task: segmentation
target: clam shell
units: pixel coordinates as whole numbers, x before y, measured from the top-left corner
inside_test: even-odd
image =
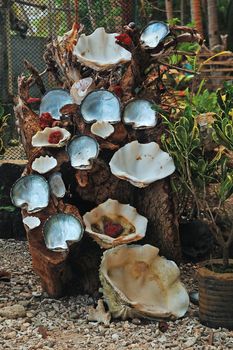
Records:
[[[144,47],[149,48],[149,49],[156,48],[161,41],[169,34],[169,27],[166,23],[162,22],[154,21],[148,24],[143,30],[141,34],[140,39]]]
[[[40,226],[41,222],[39,218],[34,216],[28,216],[23,219],[23,223],[31,230],[39,226]]]
[[[108,122],[103,121],[99,121],[92,124],[91,129],[92,134],[96,135],[104,139],[108,138],[114,131],[114,127]]]
[[[70,91],[71,97],[74,103],[80,105],[82,101],[89,92],[93,90],[94,85],[93,80],[91,77],[87,77],[87,78],[82,79],[77,82],[75,82],[72,86]]]
[[[89,123],[97,121],[103,121],[112,123],[116,123],[121,121],[121,112],[120,103],[118,97],[113,93],[107,90],[94,90],[88,94],[82,102],[81,107],[81,114],[85,121]]]
[[[127,144],[115,152],[109,164],[112,173],[119,178],[128,181],[133,185],[140,188],[145,187],[157,180],[167,177],[175,171],[175,166],[173,160],[169,155],[169,154],[161,150],[158,144],[154,142],[144,144],[140,144],[137,140]]]
[[[72,104],[73,103],[70,95],[69,92],[63,89],[55,89],[46,93],[43,97],[41,101],[40,108],[40,114],[48,112],[52,115],[53,119],[60,120],[61,115],[60,110],[63,107],[68,104]]]
[[[48,183],[42,176],[38,175],[27,175],[29,176],[24,176],[17,180],[14,184],[11,190],[11,197],[12,203],[16,206],[27,210],[28,213],[32,213],[37,212],[48,206],[49,200],[49,187]]]
[[[57,161],[54,157],[46,155],[47,156],[41,156],[35,159],[32,163],[32,169],[37,172],[41,174],[44,174],[48,172],[57,166]]]
[[[32,146],[37,147],[48,147],[57,148],[62,147],[67,143],[71,136],[71,135],[66,129],[58,127],[53,127],[51,128],[47,127],[42,131],[38,131],[32,138]],[[61,132],[63,137],[62,138],[57,144],[53,144],[48,142],[49,135],[55,131],[59,131]]]
[[[93,138],[89,136],[84,135],[82,136],[75,136],[70,142],[67,147],[67,151],[71,162],[71,166],[77,169],[85,170],[93,168],[92,167],[92,161],[98,157],[99,151],[99,146],[96,140]]]
[[[98,71],[103,70],[110,69],[117,65],[125,63],[131,61],[131,53],[120,46],[121,45],[116,44],[116,40],[115,37],[119,34],[115,33],[106,33],[104,28],[100,27],[95,30],[91,35],[87,36],[84,34],[81,35],[76,46],[73,51],[73,54],[77,57],[78,61],[91,68]]]
[[[49,184],[51,191],[51,193],[57,197],[58,198],[62,198],[65,196],[66,190],[65,185],[62,178],[62,174],[59,172],[54,172],[49,178]]]
[[[51,250],[67,250],[68,248],[67,241],[73,242],[77,242],[81,240],[83,233],[83,226],[81,222],[78,218],[74,216],[69,214],[60,213],[52,216],[46,221],[43,227],[43,231],[45,243],[47,248]]]
[[[180,272],[175,262],[168,260],[164,257],[158,255],[159,249],[150,245],[138,246],[140,245],[132,245],[130,246],[125,245],[107,250],[104,252],[100,268],[100,277],[104,298],[109,307],[112,317],[124,319],[137,317],[142,318],[171,318],[173,319],[183,317],[189,307],[189,298],[186,290],[180,281]]]
[[[128,204],[122,204],[115,200],[109,199],[101,204],[90,212],[87,212],[83,217],[84,222],[88,233],[102,248],[110,248],[121,244],[128,243],[142,239],[145,235],[148,221],[145,217],[139,214],[136,209]],[[107,217],[117,223],[119,219],[117,218],[124,218],[127,223],[126,227],[122,224],[124,230],[121,235],[116,238],[113,238],[105,234],[102,234],[93,229],[93,225],[97,225],[102,228],[103,226],[103,217]],[[134,228],[134,232],[131,233],[128,228],[130,223]]]
[[[131,101],[125,106],[123,114],[123,120],[125,124],[132,124],[133,128],[136,129],[141,129],[154,127],[157,123],[157,113],[156,111],[152,109],[153,105],[153,103],[147,100],[143,99],[136,99]]]

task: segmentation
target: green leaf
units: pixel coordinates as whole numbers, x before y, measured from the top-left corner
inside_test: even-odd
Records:
[[[188,140],[188,135],[186,129],[182,126],[177,126],[175,129],[176,136],[180,144],[184,145],[185,146],[187,144]]]

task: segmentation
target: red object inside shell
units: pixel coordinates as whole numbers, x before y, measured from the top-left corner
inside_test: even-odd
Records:
[[[62,132],[60,131],[55,131],[53,132],[49,135],[48,142],[52,144],[56,144],[60,142],[59,141],[63,138]]]
[[[46,112],[44,113],[42,113],[39,118],[40,127],[43,129],[47,127],[51,127],[53,123],[54,120],[53,119],[50,113]]]
[[[109,236],[113,238],[115,238],[119,236],[123,231],[123,229],[122,225],[116,223],[110,222],[112,221],[107,221],[106,223],[105,221],[104,228],[104,233]]]
[[[121,33],[123,34],[120,34],[116,36],[115,35],[115,39],[123,44],[130,46],[132,43],[132,41],[131,37],[127,34],[125,33]]]

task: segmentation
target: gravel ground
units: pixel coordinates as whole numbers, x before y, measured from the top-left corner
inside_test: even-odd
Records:
[[[191,304],[186,316],[174,322],[167,322],[168,329],[163,333],[157,321],[141,321],[137,319],[130,321],[112,321],[109,326],[87,321],[88,309],[98,301],[88,296],[65,297],[58,300],[50,298],[47,294],[42,292],[39,280],[32,270],[30,256],[28,249],[27,242],[22,242],[11,240],[0,240],[0,270],[5,270],[11,272],[11,282],[0,281],[0,314],[4,307],[17,305],[23,316],[12,319],[8,314],[0,316],[0,350],[6,349],[13,350],[63,350],[70,349],[74,350],[99,349],[117,350],[130,349],[140,350],[165,349],[179,350],[188,349],[217,349],[222,350],[233,349],[233,331],[222,329],[213,330],[199,324],[197,307]],[[181,267],[182,280],[189,291],[196,289],[195,274],[195,266],[187,264]]]

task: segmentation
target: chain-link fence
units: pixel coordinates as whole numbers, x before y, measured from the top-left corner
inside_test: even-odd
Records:
[[[0,101],[5,104],[11,103],[12,99],[17,93],[17,79],[20,74],[25,71],[24,64],[25,59],[32,63],[41,73],[45,68],[45,63],[43,59],[43,55],[46,43],[54,36],[63,34],[71,28],[76,16],[78,18],[78,22],[84,24],[86,34],[90,34],[98,27],[104,27],[109,32],[120,31],[124,25],[132,21],[139,22],[143,25],[148,13],[148,7],[141,7],[141,4],[149,4],[149,1],[130,0],[126,1],[122,0],[37,0],[19,0],[15,1],[7,0],[0,0],[0,48],[1,52],[0,57]],[[48,75],[45,79],[46,87],[49,88],[53,87],[53,81]],[[35,98],[39,92],[36,89],[31,92]],[[16,149],[13,153],[18,154]]]

